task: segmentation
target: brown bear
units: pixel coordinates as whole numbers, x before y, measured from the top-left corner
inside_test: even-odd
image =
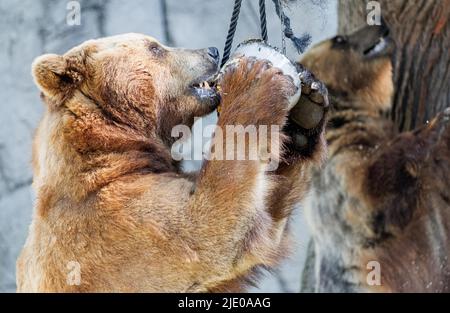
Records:
[[[294,91],[292,80],[268,62],[247,58],[237,66],[229,67],[219,82],[221,89],[209,88],[211,77],[217,72],[219,57],[217,49],[189,50],[166,47],[151,37],[138,34],[125,34],[86,42],[62,55],[46,55],[38,57],[31,68],[47,109],[35,135],[33,150],[34,187],[37,193],[37,200],[28,238],[17,263],[17,285],[20,292],[109,292],[197,292],[242,290],[258,268],[273,267],[289,249],[288,218],[295,204],[303,198],[308,187],[308,168],[322,159],[324,152],[323,131],[327,106],[326,89],[304,71],[303,94],[298,105],[306,110],[321,111],[320,119],[292,121],[287,108],[287,99]],[[278,125],[282,131],[279,141],[272,142],[271,157],[281,160],[277,171],[266,171],[267,160],[205,161],[198,175],[185,175],[171,155],[171,129],[176,125],[192,125],[194,118],[212,112],[220,102],[222,109],[217,125],[223,129],[228,125]]]
[[[314,170],[312,192],[306,206],[307,218],[312,230],[312,243],[309,248],[310,254],[304,274],[303,291],[336,292],[368,292],[377,291],[400,292],[450,292],[450,179],[450,146],[449,109],[434,120],[413,132],[396,134],[391,120],[387,118],[393,94],[392,66],[391,57],[395,47],[385,26],[368,26],[348,36],[339,36],[321,43],[311,49],[300,61],[328,86],[332,110],[327,128],[327,140],[329,147],[329,157],[324,168]]]

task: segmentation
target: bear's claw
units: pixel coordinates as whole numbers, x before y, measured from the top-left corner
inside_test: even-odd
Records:
[[[324,83],[317,79],[315,77],[313,74],[300,65],[298,65],[297,68],[298,69],[302,87],[302,97],[305,96],[315,103],[323,105],[324,107],[328,107],[329,103],[328,98],[328,91]]]
[[[291,137],[291,146],[289,150],[297,151],[303,154],[311,152],[316,145],[323,130],[326,118],[326,114],[329,108],[328,92],[324,83],[314,77],[314,75],[298,63],[297,68],[301,82],[302,90],[302,94],[296,106],[290,111],[288,123],[286,127],[286,133]]]

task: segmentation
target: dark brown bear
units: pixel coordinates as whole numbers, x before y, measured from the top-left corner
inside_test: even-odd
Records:
[[[394,47],[385,27],[370,26],[348,36],[339,36],[319,44],[304,56],[301,62],[328,86],[332,108],[326,136],[329,147],[329,157],[325,167],[314,171],[312,194],[306,208],[313,238],[304,278],[304,290],[324,292],[369,292],[376,291],[399,292],[450,292],[450,131],[449,127],[450,109],[415,131],[397,135],[390,120],[385,117],[390,109],[393,90],[391,57]]]

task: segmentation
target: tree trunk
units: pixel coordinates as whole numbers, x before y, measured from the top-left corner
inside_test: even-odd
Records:
[[[450,0],[379,0],[382,15],[391,30],[391,34],[397,45],[397,52],[394,58],[394,71],[395,93],[393,107],[391,115],[400,131],[411,130],[431,119],[439,112],[450,106]],[[349,33],[362,26],[366,21],[366,4],[369,0],[339,0],[339,33]]]

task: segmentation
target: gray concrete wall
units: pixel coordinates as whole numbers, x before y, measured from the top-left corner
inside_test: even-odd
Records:
[[[15,261],[26,237],[28,225],[32,217],[33,192],[30,186],[32,179],[30,164],[32,135],[42,112],[39,94],[32,81],[30,74],[30,64],[35,57],[47,52],[60,53],[88,39],[127,32],[143,32],[166,42],[162,25],[160,0],[104,0],[80,1],[82,11],[80,27],[66,25],[67,1],[45,0],[0,0],[0,229],[0,292],[10,292],[15,290]],[[233,0],[167,0],[169,28],[175,45],[193,48],[216,46],[222,51],[233,4]],[[300,0],[286,12],[292,19],[294,31],[301,33],[308,30],[315,42],[335,34],[337,26],[336,1]],[[308,235],[300,211],[295,216],[293,225],[298,242],[296,252],[274,275],[267,274],[256,291],[281,292],[295,292],[299,290],[301,268]],[[235,43],[259,35],[258,9],[256,0],[244,0]],[[280,46],[280,24],[274,13],[272,2],[267,0],[270,43]],[[296,59],[295,49],[289,48],[288,55]],[[206,123],[215,123],[213,116],[207,118]],[[199,164],[188,164],[186,168],[191,169]]]

